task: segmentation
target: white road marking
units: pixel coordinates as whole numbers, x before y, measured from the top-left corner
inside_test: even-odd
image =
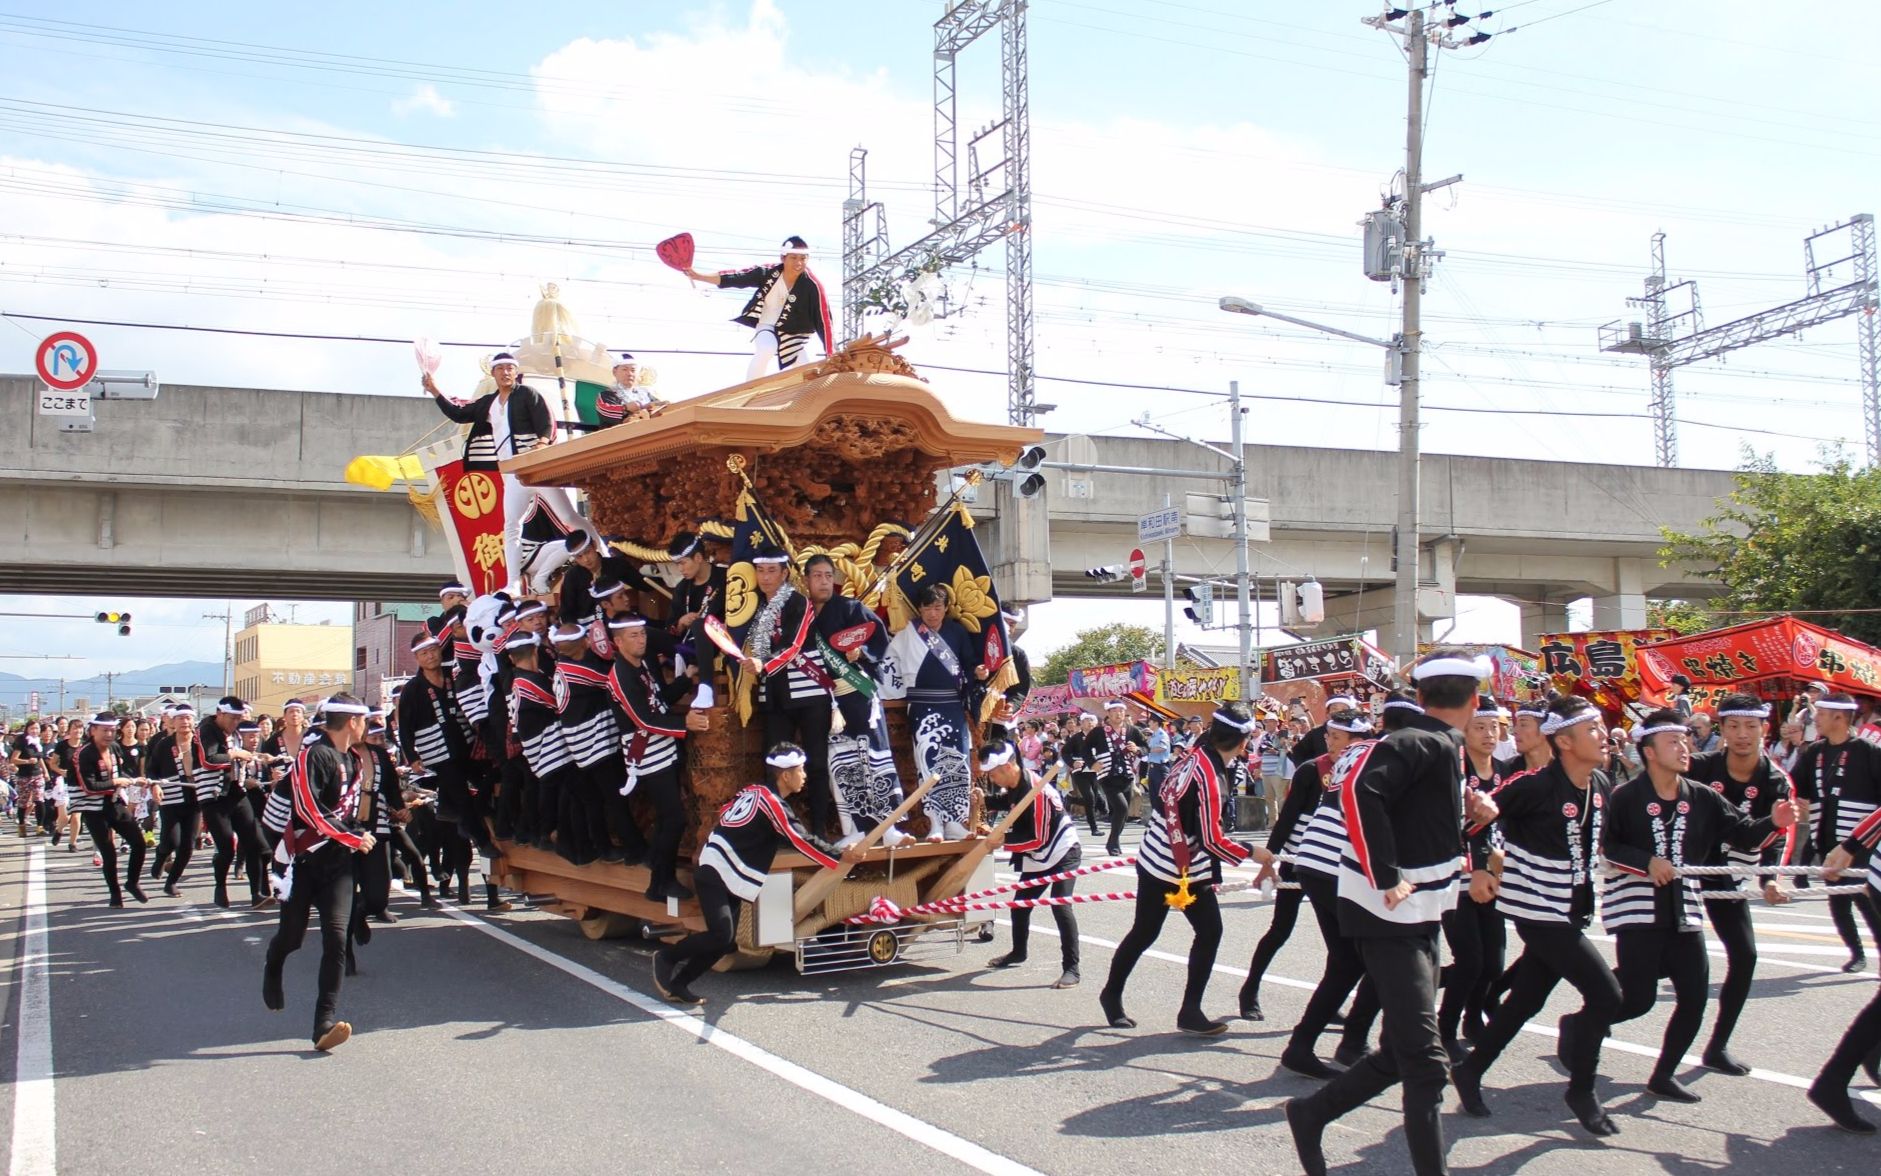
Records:
[[[51,1036],[46,898],[46,866],[43,846],[33,846],[27,860],[18,973],[20,990],[14,1092],[14,1117],[10,1156],[10,1176],[52,1176],[56,1171],[56,1132],[53,1061]]]
[[[711,1025],[700,1017],[675,1008],[454,907],[446,907],[449,914],[461,922],[664,1023],[689,1034],[806,1091],[981,1172],[997,1176],[1042,1176],[1036,1170],[910,1115]]]

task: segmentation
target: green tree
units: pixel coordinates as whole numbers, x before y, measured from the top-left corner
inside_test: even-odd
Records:
[[[1137,660],[1155,661],[1161,658],[1163,647],[1162,634],[1146,626],[1115,623],[1078,631],[1074,642],[1052,652],[1034,672],[1034,680],[1043,686],[1066,683],[1072,670],[1091,666],[1117,664]]]
[[[1701,603],[1679,599],[1656,599],[1647,601],[1647,628],[1672,629],[1682,636],[1694,634],[1722,626],[1728,622],[1717,617]]]
[[[1770,457],[1750,457],[1736,476],[1737,487],[1718,513],[1692,534],[1665,531],[1664,561],[1690,561],[1717,569],[1710,574],[1726,589],[1718,602],[1722,610],[1794,611],[1814,622],[1871,645],[1881,644],[1881,614],[1865,612],[1881,600],[1881,469],[1856,469],[1846,457],[1826,456],[1818,473],[1779,472]]]

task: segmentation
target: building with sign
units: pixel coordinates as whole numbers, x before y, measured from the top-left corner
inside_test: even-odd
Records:
[[[280,623],[264,608],[249,611],[244,627],[234,637],[233,692],[262,713],[277,713],[282,704],[293,699],[314,699],[341,689],[353,689],[354,648],[350,629],[342,625]]]
[[[389,704],[389,689],[392,684],[402,682],[416,672],[416,659],[410,648],[412,637],[422,628],[425,618],[438,612],[436,604],[358,602],[355,606],[353,633],[353,678],[356,694],[373,705]]]

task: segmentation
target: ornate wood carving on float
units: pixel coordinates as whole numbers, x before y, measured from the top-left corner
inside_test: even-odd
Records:
[[[824,360],[669,405],[659,416],[555,445],[503,462],[524,485],[576,487],[588,495],[593,521],[604,534],[628,535],[654,546],[706,516],[729,516],[747,477],[764,507],[797,547],[859,551],[879,523],[892,520],[915,524],[936,509],[939,472],[976,463],[1008,464],[1042,435],[1035,429],[960,421],[896,349],[905,341],[865,336]],[[797,922],[799,936],[816,935],[886,894],[902,906],[943,897],[934,884],[945,878],[955,893],[995,846],[994,838],[876,850],[836,886]],[[724,805],[745,785],[763,777],[761,731],[722,704],[710,711],[710,730],[688,739],[687,830],[681,856],[688,863]],[[571,866],[542,852],[518,848],[505,868],[518,887],[553,892],[591,935],[624,928],[607,913],[657,920],[664,911],[641,898],[633,883],[645,871]],[[905,712],[898,702],[886,707],[904,789],[916,787]],[[738,930],[745,965],[766,959],[748,911]],[[779,868],[793,867],[800,883],[818,872],[793,854],[782,854]],[[697,927],[696,910],[687,908],[664,922]],[[918,815],[904,826],[919,835],[923,818]]]

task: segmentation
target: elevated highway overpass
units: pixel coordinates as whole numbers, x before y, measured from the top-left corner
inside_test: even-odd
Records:
[[[422,397],[187,386],[165,386],[158,401],[100,401],[95,433],[63,433],[33,413],[34,380],[0,376],[0,414],[24,426],[0,457],[0,593],[116,592],[157,596],[289,596],[305,599],[429,599],[450,569],[444,543],[398,491],[375,492],[346,484],[342,469],[357,454],[395,452],[438,427],[442,418]],[[1715,590],[1690,569],[1659,567],[1660,526],[1688,530],[1713,513],[1733,482],[1726,472],[1432,455],[1423,464],[1426,618],[1448,616],[1456,594],[1499,596],[1522,602],[1527,632],[1564,626],[1567,601],[1591,596],[1601,626],[1640,624],[1648,595],[1704,596]],[[1329,625],[1341,631],[1389,623],[1395,455],[1354,449],[1249,446],[1250,493],[1272,503],[1272,541],[1255,548],[1255,570],[1263,579],[1317,577],[1329,590]],[[991,516],[989,555],[1033,597],[1116,592],[1084,577],[1086,567],[1121,561],[1135,542],[1135,518],[1210,482],[1053,470],[1043,500],[1049,522],[984,492],[975,512]],[[1219,470],[1224,463],[1200,448],[1165,439],[1053,437],[1047,445],[1055,461],[1075,451],[1095,465]],[[1183,537],[1175,549],[1179,574],[1200,576],[1232,572],[1234,552],[1226,540]]]

